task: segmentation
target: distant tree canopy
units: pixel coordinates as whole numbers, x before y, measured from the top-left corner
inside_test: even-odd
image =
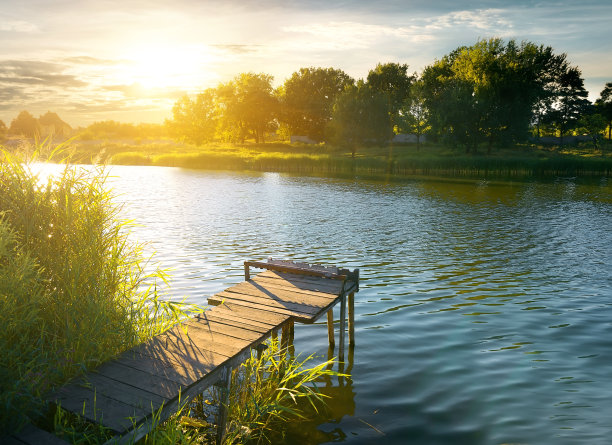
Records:
[[[33,115],[26,111],[21,111],[15,119],[13,119],[9,128],[9,134],[24,137],[33,138],[39,135],[40,126],[37,119]]]
[[[3,136],[7,134],[8,130],[8,129],[5,123],[1,120],[0,121],[0,136]]]
[[[400,110],[404,104],[408,101],[410,96],[411,86],[417,75],[408,75],[408,65],[404,64],[390,63],[382,64],[378,63],[375,69],[369,71],[367,78],[367,84],[372,90],[383,94],[387,100],[387,104],[389,117],[389,124],[392,129],[399,124],[399,118]]]
[[[594,108],[589,104],[580,69],[569,64],[566,54],[556,54],[552,48],[524,41],[520,43],[493,38],[458,48],[426,67],[420,75],[408,73],[408,65],[396,63],[377,64],[368,74],[366,79],[357,82],[343,71],[332,68],[303,68],[293,73],[276,91],[272,87],[272,77],[265,74],[243,73],[228,82],[207,90],[192,98],[185,96],[178,100],[173,109],[173,119],[166,123],[175,136],[198,144],[217,139],[238,142],[251,138],[262,143],[267,133],[277,129],[284,134],[306,136],[315,141],[333,141],[338,144],[353,146],[374,141],[385,142],[390,140],[395,132],[408,132],[416,135],[419,147],[423,135],[473,151],[484,144],[489,153],[493,146],[502,146],[524,141],[533,134],[563,135],[580,131],[601,132],[602,118],[607,124],[609,138],[612,119],[612,83],[607,84]]]
[[[605,119],[608,130],[608,139],[612,139],[612,82],[608,82],[605,86],[604,90],[601,91],[600,96],[597,100],[595,104],[598,113]]]
[[[316,141],[323,141],[325,137],[325,131],[331,119],[334,104],[338,95],[348,87],[354,85],[354,80],[343,71],[330,68],[302,68],[285,81],[284,86],[278,90],[281,106],[280,120],[287,124],[292,134],[306,136]]]
[[[357,146],[370,143],[386,143],[393,134],[389,125],[388,96],[361,81],[355,86],[347,87],[338,97],[335,103],[330,126],[332,130],[333,139],[338,145],[349,147],[354,158]]]

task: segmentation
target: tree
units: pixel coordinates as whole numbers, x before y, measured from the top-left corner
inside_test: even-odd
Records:
[[[281,103],[281,120],[288,125],[291,134],[307,136],[316,141],[325,141],[325,131],[330,121],[337,96],[348,86],[354,85],[354,80],[341,70],[330,68],[314,68],[302,68],[285,81],[284,86],[278,90]]]
[[[414,81],[416,76],[407,74],[408,66],[407,64],[388,63],[384,64],[379,63],[374,70],[370,70],[367,77],[367,83],[373,91],[381,92],[386,96],[389,110],[389,123],[392,129],[398,125],[398,120],[401,106],[409,99],[411,85]]]
[[[200,144],[211,141],[215,137],[215,133],[218,121],[217,94],[215,89],[209,88],[196,96],[194,101],[187,95],[182,96],[175,104],[172,109],[173,119],[167,122],[168,127],[174,136],[196,144]]]
[[[278,113],[278,102],[273,93],[272,83],[273,77],[265,74],[242,73],[229,82],[221,85],[217,88],[221,111],[221,127],[226,139],[244,142],[245,138],[250,135],[254,137],[256,142],[265,142],[265,133],[273,128],[274,120]]]
[[[0,137],[2,137],[6,135],[8,130],[5,123],[1,120],[0,121]]]
[[[560,74],[555,83],[556,87],[554,91],[554,101],[551,108],[544,117],[545,122],[549,123],[559,134],[561,141],[561,145],[563,145],[563,137],[568,131],[576,126],[579,120],[586,111],[590,104],[587,98],[588,93],[584,87],[584,82],[579,69],[575,67],[570,67]]]
[[[335,141],[338,145],[350,147],[353,159],[355,156],[357,147],[367,143],[380,143],[388,141],[391,137],[391,133],[388,127],[388,104],[387,97],[382,93],[374,90],[369,86],[361,81],[355,86],[348,87],[345,91],[337,97],[333,111],[331,125]]]
[[[9,128],[9,134],[17,135],[31,138],[35,137],[39,135],[39,124],[37,120],[33,115],[26,111],[21,111],[15,119],[13,119]]]
[[[68,136],[72,129],[69,125],[60,118],[58,114],[49,111],[43,115],[39,117],[38,122],[41,135],[45,137],[50,136],[50,137],[57,136]]]
[[[607,123],[608,135],[608,139],[612,139],[612,82],[608,82],[605,86],[604,90],[601,91],[600,96],[597,100],[595,104],[599,113],[604,117]]]
[[[420,149],[421,138],[430,127],[429,120],[429,113],[425,101],[424,85],[422,81],[415,81],[411,86],[411,91],[407,98],[402,104],[399,110],[398,117],[398,129],[402,132],[415,134],[417,138],[417,150]]]
[[[598,149],[598,142],[602,132],[606,129],[607,123],[606,119],[601,114],[597,113],[597,107],[593,105],[590,105],[579,119],[577,123],[578,131],[582,133],[586,133],[592,137],[594,147]]]
[[[580,78],[580,73],[568,65],[565,54],[555,55],[551,47],[538,46],[529,42],[518,44],[513,40],[505,43],[500,39],[481,40],[469,47],[460,47],[425,69],[422,76],[425,87],[425,102],[430,114],[432,129],[437,135],[454,142],[466,145],[466,151],[473,150],[481,143],[486,141],[489,153],[493,145],[505,144],[525,139],[530,126],[535,123],[539,126],[543,116],[549,115],[551,109],[565,109],[567,120],[573,115],[570,97],[580,97],[579,89],[572,92],[564,90],[569,78]]]

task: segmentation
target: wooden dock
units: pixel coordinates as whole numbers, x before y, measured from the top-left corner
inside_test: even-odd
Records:
[[[294,323],[312,323],[327,313],[329,343],[334,346],[335,340],[332,308],[340,302],[339,339],[338,358],[344,361],[347,304],[349,343],[354,345],[354,293],[359,290],[359,271],[281,261],[269,260],[266,262],[245,262],[245,281],[222,291],[209,298],[209,303],[214,307],[102,365],[95,370],[59,389],[48,399],[65,409],[110,429],[115,436],[109,443],[123,444],[137,440],[147,434],[157,422],[167,419],[184,403],[213,385],[221,383],[227,389],[232,371],[249,356],[251,351],[272,335],[282,332],[281,344],[287,345],[292,342]],[[221,418],[218,422],[218,440],[224,435],[224,412],[221,408]],[[20,444],[46,442],[31,442],[22,434],[10,438]],[[251,268],[265,269],[265,271],[251,277]]]

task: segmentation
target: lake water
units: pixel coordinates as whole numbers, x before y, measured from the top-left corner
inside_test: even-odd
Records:
[[[123,215],[138,223],[133,236],[149,243],[162,267],[173,269],[171,297],[204,304],[208,296],[243,279],[242,261],[273,257],[361,268],[361,290],[356,296],[356,345],[352,359],[351,378],[327,390],[333,397],[328,414],[315,422],[300,424],[287,443],[320,443],[338,441],[354,444],[486,444],[519,443],[542,444],[610,443],[612,431],[612,197],[612,183],[580,185],[570,180],[499,185],[483,182],[441,182],[421,180],[394,182],[296,177],[279,174],[239,174],[150,167],[113,167],[111,182],[124,206]],[[321,324],[296,326],[295,350],[327,356],[326,325]]]

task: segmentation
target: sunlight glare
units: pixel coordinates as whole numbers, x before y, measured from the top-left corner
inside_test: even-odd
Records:
[[[124,83],[129,84],[138,84],[146,89],[170,88],[174,87],[189,90],[211,80],[216,76],[205,68],[212,60],[212,54],[204,47],[160,45],[153,44],[138,46],[129,51],[124,58],[128,61],[121,76]]]

